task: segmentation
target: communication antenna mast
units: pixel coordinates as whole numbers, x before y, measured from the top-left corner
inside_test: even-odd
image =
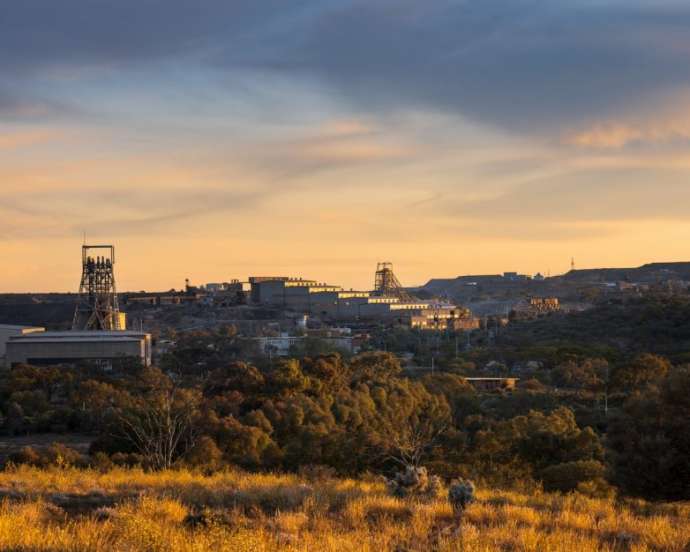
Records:
[[[576,269],[574,256],[573,258],[572,256],[571,261],[571,271],[575,271]]]
[[[82,249],[82,273],[79,291],[79,296],[74,316],[72,330],[125,330],[119,309],[114,274],[114,266],[115,262],[114,245],[89,245],[83,244]],[[91,252],[95,250],[104,254],[93,256]]]
[[[394,273],[392,267],[392,263],[388,262],[379,262],[376,269],[374,288],[374,294],[378,296],[393,297],[397,297],[400,302],[415,302],[417,300],[403,288]]]

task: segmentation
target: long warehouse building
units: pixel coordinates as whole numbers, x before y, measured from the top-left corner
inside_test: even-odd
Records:
[[[20,335],[10,336],[6,344],[6,364],[10,366],[22,363],[41,365],[46,365],[84,361],[94,361],[107,365],[116,360],[131,357],[139,358],[144,366],[151,365],[151,334],[134,331],[41,331]]]

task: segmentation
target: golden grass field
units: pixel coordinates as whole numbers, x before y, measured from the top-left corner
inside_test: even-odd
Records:
[[[228,471],[208,476],[183,470],[157,473],[120,469],[104,473],[89,470],[20,468],[0,472],[0,550],[151,551],[376,551],[540,551],[588,552],[621,550],[642,551],[690,551],[690,504],[651,504],[639,501],[616,502],[577,495],[523,494],[478,488],[477,501],[467,509],[460,535],[454,535],[451,508],[445,498],[425,503],[387,497],[384,484],[373,478],[362,480],[341,479],[309,481],[292,475],[265,475]]]

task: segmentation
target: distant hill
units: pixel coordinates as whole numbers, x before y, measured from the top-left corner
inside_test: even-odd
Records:
[[[625,281],[641,283],[654,283],[672,280],[690,280],[690,262],[669,262],[667,263],[651,263],[635,268],[610,268],[575,270],[571,271],[564,275],[555,278],[568,282],[589,283],[595,283]]]
[[[77,296],[73,294],[0,294],[0,324],[19,324],[37,326],[44,326],[50,329],[65,329],[71,326]]]
[[[418,289],[434,295],[439,295],[452,297],[457,296],[461,297],[473,288],[484,291],[523,291],[528,293],[555,292],[560,288],[567,288],[577,285],[596,284],[625,281],[639,283],[657,283],[675,280],[681,280],[690,281],[690,262],[668,262],[666,263],[651,263],[635,268],[605,268],[573,270],[565,274],[548,278],[542,281],[498,275],[465,275],[454,278],[445,278],[431,279]]]

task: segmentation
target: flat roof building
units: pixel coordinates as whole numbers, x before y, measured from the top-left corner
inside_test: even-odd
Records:
[[[32,326],[18,325],[0,324],[0,359],[5,357],[6,351],[6,344],[10,337],[15,336],[23,335],[36,332],[41,332],[45,331],[45,328]]]
[[[144,366],[151,365],[151,334],[134,331],[49,331],[10,336],[6,345],[6,362],[7,366],[23,363],[41,365],[46,365],[87,361],[95,361],[111,365],[112,361],[132,357],[139,358]]]

